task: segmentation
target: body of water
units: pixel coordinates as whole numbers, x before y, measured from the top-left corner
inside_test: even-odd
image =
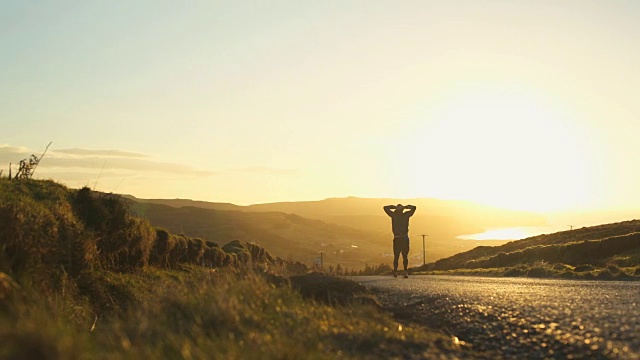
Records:
[[[487,231],[481,233],[460,235],[456,238],[464,240],[518,240],[543,234],[548,234],[563,231],[570,230],[571,226],[546,225],[548,226],[539,226],[519,227],[503,228],[487,229]]]

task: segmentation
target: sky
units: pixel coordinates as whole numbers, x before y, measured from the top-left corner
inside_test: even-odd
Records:
[[[350,196],[367,197],[463,199],[500,207],[534,211],[640,209],[640,100],[640,1],[509,1],[473,0],[427,1],[121,1],[8,1],[0,2],[0,168],[6,177],[9,166],[32,154],[39,155],[52,142],[34,177],[55,180],[75,188],[87,186],[100,191],[130,194],[142,198],[183,198],[240,204],[312,200]]]

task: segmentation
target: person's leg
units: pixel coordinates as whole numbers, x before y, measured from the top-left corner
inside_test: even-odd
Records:
[[[399,257],[400,257],[401,249],[398,242],[394,238],[393,245],[394,258],[393,263],[393,274],[395,278],[397,276],[397,272]]]
[[[403,252],[403,261],[404,273],[403,277],[406,278],[408,278],[408,270],[407,272],[408,264],[408,258],[407,254]]]
[[[407,237],[402,250],[403,262],[404,272],[404,276],[407,277],[408,275],[408,271],[407,273],[408,267],[408,259],[409,245],[409,241],[408,237]]]
[[[397,271],[399,259],[400,254],[398,253],[396,254],[394,254],[393,267],[393,273],[394,277],[397,276]]]

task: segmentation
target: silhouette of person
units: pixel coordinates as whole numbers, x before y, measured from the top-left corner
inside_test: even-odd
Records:
[[[416,212],[416,206],[410,205],[403,206],[402,204],[396,205],[388,205],[383,207],[386,214],[392,218],[392,229],[394,236],[393,245],[394,257],[393,264],[394,268],[392,276],[397,277],[398,261],[401,253],[403,257],[404,278],[408,278],[408,274],[407,270],[408,264],[409,240],[408,232],[409,222],[409,218]],[[405,208],[409,211],[404,212]]]

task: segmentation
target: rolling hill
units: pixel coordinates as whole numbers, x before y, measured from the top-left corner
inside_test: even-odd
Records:
[[[254,242],[266,247],[278,257],[300,260],[310,265],[318,255],[319,250],[324,252],[325,265],[361,268],[367,264],[391,263],[391,236],[389,219],[382,210],[382,206],[399,202],[415,204],[419,209],[411,220],[410,233],[412,239],[411,266],[417,266],[423,263],[422,247],[420,234],[426,233],[426,259],[431,262],[477,246],[478,242],[456,239],[459,235],[482,231],[489,227],[539,225],[543,223],[542,217],[534,213],[509,211],[481,206],[469,202],[428,199],[393,199],[335,198],[318,201],[273,203],[244,206],[179,199],[138,199],[127,195],[132,204],[132,208],[138,215],[148,218],[154,225],[164,227],[171,231],[221,242],[237,239]],[[506,241],[482,241],[486,245],[501,245]]]
[[[593,275],[594,270],[601,269],[602,277],[612,276],[627,277],[636,277],[640,275],[640,219],[600,225],[536,236],[493,247],[483,246],[439,260],[416,269],[417,271],[432,270],[436,271],[470,269],[503,269],[505,274],[526,275],[533,268],[537,268],[538,274],[556,275],[570,277],[574,277],[576,272],[584,272]],[[622,267],[629,270],[622,271]]]
[[[165,205],[145,203],[133,203],[130,208],[132,212],[149,220],[152,224],[165,228],[170,231],[217,242],[223,243],[236,239],[268,247],[270,252],[285,259],[292,259],[311,265],[322,250],[326,266],[338,266],[352,268],[360,268],[366,263],[385,261],[385,252],[389,252],[388,239],[383,233],[362,230],[305,218],[296,215],[279,212],[254,212],[215,210],[189,206],[176,208]]]

